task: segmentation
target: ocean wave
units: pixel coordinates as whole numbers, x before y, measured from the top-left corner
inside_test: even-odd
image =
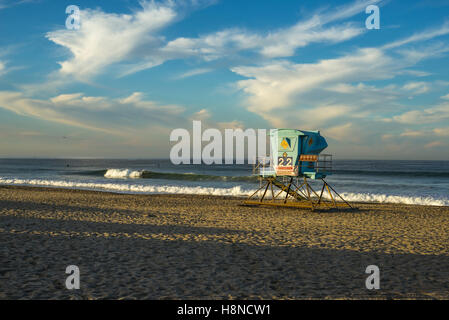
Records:
[[[203,174],[189,173],[160,172],[144,170],[120,169],[109,169],[103,170],[82,171],[75,173],[80,175],[101,176],[111,179],[125,179],[129,178],[138,179],[138,178],[145,179],[162,179],[167,180],[190,181],[210,181],[233,182],[254,182],[258,180],[258,176],[224,176]]]
[[[352,175],[359,176],[363,175],[372,176],[382,176],[403,177],[449,177],[449,172],[445,171],[395,171],[361,170],[339,169],[333,169],[331,173],[338,175]]]
[[[133,171],[129,169],[109,169],[104,173],[104,177],[107,178],[116,179],[133,178],[133,179],[142,177],[143,171]]]
[[[258,177],[253,175],[243,176],[227,176],[206,174],[192,173],[166,172],[144,170],[122,169],[115,169],[111,168],[109,169],[73,172],[68,172],[69,175],[73,174],[93,176],[103,176],[107,178],[116,179],[134,178],[151,179],[179,180],[184,181],[208,181],[253,182],[257,181]],[[335,169],[331,172],[336,178],[340,175],[353,176],[358,179],[362,176],[369,176],[373,177],[377,176],[382,177],[388,177],[433,178],[437,177],[442,178],[449,177],[449,172],[443,171],[379,171],[357,170]]]
[[[160,186],[131,184],[123,183],[103,183],[55,180],[33,179],[26,179],[6,178],[0,177],[0,185],[22,185],[51,187],[77,189],[83,189],[99,191],[106,191],[122,193],[164,194],[182,194],[205,195],[230,196],[244,197],[254,193],[256,189],[249,189],[238,186],[226,188],[195,186],[174,186],[164,185]],[[428,196],[426,197],[416,196],[394,195],[367,193],[360,193],[342,192],[341,194],[344,199],[351,202],[386,203],[419,205],[438,206],[449,206],[449,199],[439,199]]]
[[[381,203],[404,204],[417,205],[440,206],[449,206],[449,199],[436,199],[429,196],[425,197],[419,196],[389,195],[383,194],[361,193],[352,193],[346,192],[341,194],[344,199],[351,202],[358,202]]]
[[[55,180],[33,179],[22,179],[0,178],[0,184],[7,185],[19,185],[36,186],[51,187],[75,189],[83,189],[99,191],[107,191],[123,193],[165,194],[188,194],[207,195],[230,196],[246,196],[250,194],[251,190],[245,190],[240,186],[225,188],[205,187],[197,186],[193,187],[187,186],[163,186],[143,185],[119,183],[101,183],[89,182],[67,181]]]
[[[143,171],[141,177],[145,179],[163,179],[170,180],[193,181],[211,181],[234,182],[253,182],[258,181],[258,176],[225,176],[213,175],[190,173],[175,173],[169,172],[169,173],[149,171]]]

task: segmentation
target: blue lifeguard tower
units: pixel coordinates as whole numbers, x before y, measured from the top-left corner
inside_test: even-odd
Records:
[[[313,210],[318,208],[353,207],[341,197],[325,180],[327,176],[332,174],[332,156],[320,153],[328,146],[325,138],[321,136],[319,131],[306,131],[294,129],[275,129],[270,131],[270,159],[258,159],[253,173],[258,175],[260,179],[260,188],[244,202],[249,205],[266,205],[309,208]],[[316,192],[310,184],[308,179],[322,181],[322,187],[320,193]],[[270,189],[271,197],[266,195]]]

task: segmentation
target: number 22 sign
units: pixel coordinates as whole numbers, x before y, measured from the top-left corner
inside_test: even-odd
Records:
[[[279,157],[278,160],[278,166],[292,166],[292,157]]]

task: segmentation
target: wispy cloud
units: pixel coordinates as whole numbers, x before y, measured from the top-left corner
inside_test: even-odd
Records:
[[[414,94],[422,94],[427,93],[430,89],[429,84],[425,82],[419,81],[421,82],[410,82],[404,85],[403,88],[403,89],[407,91],[411,91]]]
[[[300,99],[300,95],[306,94],[316,90],[329,87],[335,88],[336,85],[350,82],[392,78],[400,67],[393,58],[387,55],[381,50],[373,48],[361,49],[357,52],[339,58],[322,60],[316,63],[302,64],[296,64],[285,61],[277,61],[258,67],[240,67],[232,68],[233,72],[250,79],[238,81],[238,85],[248,96],[247,105],[249,110],[263,116],[267,119],[277,118],[279,114],[278,109],[293,107],[297,110],[303,107],[311,108],[310,103]],[[285,114],[285,118],[289,118],[289,114]],[[358,87],[357,92],[362,88]]]
[[[423,131],[415,131],[407,130],[399,135],[402,137],[418,137],[425,136],[427,133]]]
[[[449,137],[449,127],[444,127],[446,128],[436,128],[432,131],[438,136],[440,136]]]
[[[120,136],[124,134],[131,135],[139,128],[145,128],[154,124],[171,126],[175,124],[185,124],[185,119],[182,115],[185,109],[176,105],[164,105],[145,99],[142,93],[136,92],[125,98],[117,99],[95,96],[87,96],[81,93],[59,95],[49,99],[31,99],[18,92],[0,91],[0,107],[20,115],[58,123],[90,130],[112,134]]]
[[[292,26],[264,34],[235,28],[223,30],[194,38],[178,38],[169,42],[162,50],[174,56],[191,56],[200,57],[207,61],[214,60],[242,51],[249,50],[257,52],[263,57],[272,58],[288,57],[293,56],[298,48],[304,47],[312,43],[336,43],[351,39],[363,33],[365,29],[360,26],[350,22],[346,22],[339,25],[330,25],[330,24],[350,17],[363,12],[367,5],[381,2],[377,0],[370,1],[359,1],[327,11],[315,14],[312,18],[299,22]]]
[[[210,68],[199,68],[197,69],[193,69],[183,73],[175,77],[175,79],[183,79],[199,75],[211,72],[214,70]]]
[[[271,59],[259,64],[243,65],[230,68],[233,72],[246,79],[237,82],[237,86],[245,95],[244,107],[263,118],[273,127],[288,127],[310,129],[320,129],[329,139],[339,141],[340,152],[350,152],[355,144],[359,153],[372,154],[376,148],[381,153],[389,152],[398,156],[407,151],[414,140],[420,138],[422,149],[427,142],[433,148],[433,139],[447,131],[433,131],[432,127],[445,123],[449,120],[449,108],[444,104],[426,107],[422,106],[404,105],[404,100],[411,99],[416,95],[437,91],[446,85],[437,81],[415,81],[411,78],[429,76],[428,72],[411,70],[420,62],[431,59],[443,57],[449,50],[448,46],[440,42],[430,41],[442,35],[439,31],[429,36],[415,37],[406,41],[399,41],[393,46],[382,46],[356,49],[351,52],[335,58],[329,58],[309,63],[294,63],[286,59]],[[389,142],[381,147],[378,142],[382,139]],[[408,81],[401,83],[403,74],[408,76]],[[375,84],[377,80],[382,80],[381,86]],[[391,83],[385,85],[385,80]],[[409,47],[412,42],[415,46]]]
[[[449,103],[444,103],[438,105],[434,107],[417,110],[408,111],[404,113],[393,117],[393,120],[400,123],[411,124],[417,124],[436,123],[444,121],[449,121]]]
[[[435,141],[428,143],[423,147],[428,148],[434,148],[444,146],[444,143],[440,141]]]
[[[6,68],[4,63],[1,61],[0,62],[0,76],[4,74],[6,72]]]
[[[235,29],[229,29],[210,34],[197,38],[178,38],[169,42],[161,51],[165,52],[174,57],[200,57],[206,61],[210,61],[233,55],[242,51],[253,51],[259,53],[262,57],[271,58],[293,56],[298,48],[304,47],[311,43],[322,42],[334,43],[345,41],[361,34],[364,30],[349,23],[338,26],[333,26],[329,28],[324,28],[319,22],[320,18],[315,18],[316,21],[308,21],[304,23],[299,23],[295,26],[274,32],[267,35],[262,35],[245,30]]]
[[[46,35],[49,40],[68,49],[73,57],[60,63],[59,75],[74,75],[79,80],[84,80],[101,73],[111,66],[121,77],[157,66],[168,60],[178,59],[199,58],[206,61],[228,58],[239,52],[246,51],[253,51],[266,58],[287,57],[294,55],[297,49],[317,42],[335,43],[344,41],[360,35],[365,29],[350,22],[345,22],[338,25],[329,25],[359,13],[369,4],[380,2],[377,0],[360,1],[326,12],[318,13],[308,20],[300,21],[292,26],[264,34],[236,28],[222,30],[194,38],[182,37],[167,41],[161,33],[165,28],[182,18],[181,7],[174,2],[157,3],[144,1],[140,2],[142,7],[131,14],[118,14],[106,13],[100,10],[85,9],[81,11],[81,28],[77,30],[62,29],[50,32]]]
[[[0,0],[0,10],[3,9],[18,5],[31,2],[36,2],[36,0]]]
[[[424,41],[428,40],[445,35],[449,34],[449,22],[445,22],[442,26],[435,28],[429,29],[425,31],[418,33],[404,39],[399,40],[388,44],[383,47],[385,49],[390,49],[400,47],[411,43]]]
[[[409,81],[400,87],[394,85],[378,88],[363,83],[370,81],[394,79],[398,76],[411,71],[411,67],[424,60],[440,56],[449,50],[447,46],[439,44],[428,44],[423,48],[405,49],[401,47],[413,42],[427,41],[439,36],[442,32],[435,32],[428,36],[419,36],[396,42],[395,46],[383,46],[376,48],[364,48],[337,58],[323,60],[313,63],[293,63],[289,61],[272,60],[256,66],[241,66],[230,69],[235,73],[246,78],[237,82],[238,87],[246,94],[245,106],[248,110],[261,116],[274,126],[291,127],[306,126],[310,129],[324,125],[336,125],[339,130],[355,130],[355,126],[346,125],[348,121],[361,122],[371,119],[380,120],[379,112],[390,113],[392,109],[398,111],[408,108],[398,103],[400,97],[428,93],[432,87],[430,83],[423,81]],[[421,116],[423,123],[446,119],[446,106],[442,105],[424,110],[413,110],[391,117],[398,123],[416,123]],[[439,29],[445,29],[445,24]]]

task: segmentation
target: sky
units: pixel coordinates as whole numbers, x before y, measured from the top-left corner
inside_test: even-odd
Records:
[[[0,0],[0,157],[91,158],[168,158],[171,146],[170,133],[177,128],[192,129],[192,120],[201,120],[204,127],[223,129],[245,128],[291,128],[303,130],[320,130],[330,146],[326,151],[341,159],[449,160],[449,0],[407,1],[328,1],[220,0],[124,1]],[[80,8],[79,29],[68,28],[66,8],[74,4]],[[372,13],[365,10],[371,4],[379,7],[380,29],[367,29],[366,22]],[[75,22],[69,17],[69,27]]]

